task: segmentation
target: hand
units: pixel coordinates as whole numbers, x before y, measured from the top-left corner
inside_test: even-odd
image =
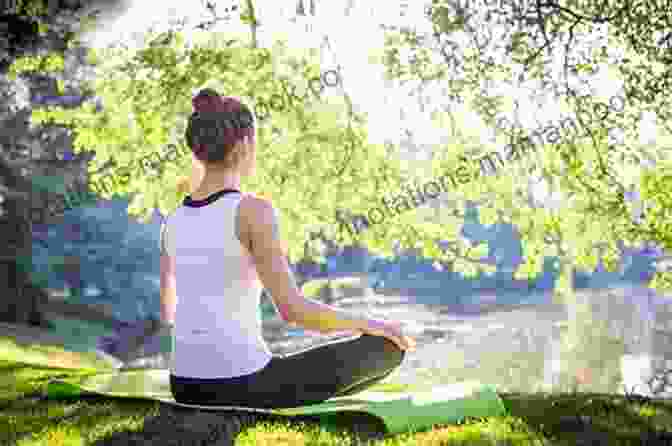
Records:
[[[395,343],[402,351],[415,351],[416,343],[415,339],[403,334],[403,325],[401,322],[381,320],[379,319],[368,319],[365,326],[361,331],[365,334],[384,337]]]

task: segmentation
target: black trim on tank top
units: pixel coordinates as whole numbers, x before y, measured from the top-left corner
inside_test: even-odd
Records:
[[[241,192],[235,189],[224,189],[217,192],[211,194],[207,197],[203,199],[197,200],[192,199],[191,196],[186,196],[183,202],[183,205],[189,207],[202,207],[210,204],[214,202],[226,194],[231,193],[236,193],[240,194]]]

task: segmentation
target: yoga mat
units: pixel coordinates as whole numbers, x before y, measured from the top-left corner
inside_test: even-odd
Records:
[[[466,417],[484,417],[506,415],[506,410],[502,401],[492,387],[475,382],[464,382],[447,386],[438,386],[422,392],[385,392],[368,390],[349,396],[332,398],[320,404],[284,409],[261,409],[233,406],[204,406],[188,405],[177,403],[171,395],[169,383],[169,370],[147,369],[96,374],[91,376],[53,380],[47,384],[46,399],[68,399],[82,395],[99,395],[114,398],[130,398],[152,400],[177,406],[208,410],[231,411],[246,411],[268,413],[284,416],[328,415],[340,412],[365,412],[382,420],[389,433],[395,434],[413,430],[423,430],[438,424],[453,424],[461,421]]]

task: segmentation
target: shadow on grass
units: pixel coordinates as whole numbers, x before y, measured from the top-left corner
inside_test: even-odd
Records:
[[[468,442],[459,444],[518,445],[527,444],[521,438],[536,439],[541,442],[528,444],[579,445],[639,445],[672,445],[672,402],[656,401],[633,403],[619,396],[583,394],[550,396],[542,395],[507,394],[502,396],[511,416],[483,419],[468,419],[459,425],[438,426],[413,433],[420,445],[424,437],[429,444],[449,444],[445,438],[470,438]],[[345,433],[355,441],[351,444],[375,444],[380,440],[399,437],[401,444],[415,444],[412,439],[405,443],[402,439],[411,437],[410,434],[388,435],[382,421],[369,414],[356,412],[331,414],[327,416],[303,416],[287,417],[264,414],[246,414],[199,411],[162,405],[158,413],[145,419],[143,431],[118,431],[91,444],[97,446],[117,446],[133,444],[190,445],[234,445],[239,434],[260,424],[283,425],[295,430],[301,430],[301,425],[318,428],[338,436]],[[442,436],[444,440],[434,443],[428,440]],[[468,437],[461,431],[472,431]]]
[[[654,400],[642,397],[618,395],[583,393],[551,394],[501,394],[507,409],[510,414],[534,430],[539,437],[563,441],[567,444],[606,445],[620,445],[618,444],[672,446],[672,400]]]
[[[164,446],[209,445],[216,446],[235,445],[237,437],[247,430],[263,425],[283,425],[295,430],[301,430],[301,425],[316,428],[341,436],[344,432],[357,440],[357,444],[390,437],[385,433],[385,424],[375,416],[365,413],[339,413],[326,416],[283,416],[270,414],[199,410],[177,407],[160,403],[153,404],[138,400],[137,402],[125,401],[114,401],[121,412],[130,413],[137,410],[138,403],[156,407],[145,418],[141,430],[131,428],[117,429],[106,436],[88,444],[92,446],[123,446],[135,444],[142,445],[154,444]],[[91,401],[105,401],[95,397],[85,397]]]

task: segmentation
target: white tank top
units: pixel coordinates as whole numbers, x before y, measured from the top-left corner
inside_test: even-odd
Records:
[[[239,192],[220,191],[202,200],[193,200],[189,197],[185,198],[183,205],[165,220],[162,231],[163,248],[174,258],[176,267],[176,290],[177,298],[172,345],[173,356],[171,366],[171,373],[177,376],[209,379],[235,377],[253,373],[267,365],[273,355],[262,337],[260,303],[261,285],[252,258],[236,236],[236,217],[242,196]]]

